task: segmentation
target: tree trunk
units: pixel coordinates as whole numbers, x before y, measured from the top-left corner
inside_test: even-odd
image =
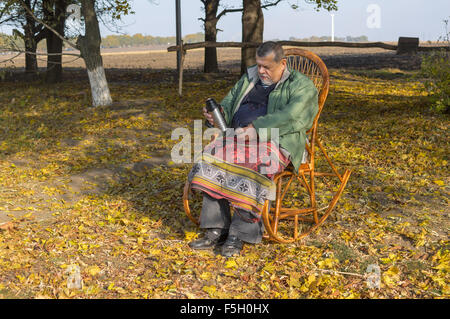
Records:
[[[31,53],[26,53],[25,58],[25,72],[28,73],[32,74],[36,74],[38,69],[37,59],[35,54],[37,49],[37,45],[34,40],[34,37],[28,38],[28,36],[25,40],[25,50]]]
[[[205,35],[205,41],[216,42],[217,38],[217,23],[218,21],[217,16],[217,12],[219,4],[219,0],[206,0],[205,5],[205,19],[204,23]],[[217,49],[215,48],[205,48],[204,65],[204,72],[209,73],[218,72]]]
[[[263,42],[264,19],[260,0],[243,0],[242,28],[242,42]],[[241,48],[241,74],[245,73],[247,68],[252,65],[256,64],[256,48]]]
[[[62,81],[62,57],[63,41],[52,32],[47,32],[46,42],[47,48],[47,53],[53,54],[47,56],[47,60],[46,83],[56,83]],[[64,36],[65,14],[67,4],[65,0],[49,0],[46,5],[49,7],[44,8],[45,15],[47,15],[47,23],[55,29],[60,35]]]
[[[25,54],[25,69],[26,73],[36,74],[38,67],[36,55],[32,53],[36,53],[37,45],[35,38],[34,32],[35,28],[35,20],[31,16],[31,15],[26,12],[25,14],[26,16],[24,28],[24,39],[25,51],[27,51]],[[31,7],[30,0],[26,0],[25,3],[30,9]]]
[[[80,49],[81,55],[85,62],[87,70],[91,88],[93,106],[104,106],[112,104],[112,100],[103,66],[102,58],[100,52],[101,37],[99,27],[98,21],[95,10],[95,0],[82,0],[81,2],[82,6],[81,11],[85,19],[85,36],[80,36],[77,41],[77,45]]]
[[[47,61],[46,82],[49,83],[56,83],[62,80],[62,55],[50,55],[47,57]],[[62,53],[62,41],[52,33],[49,32],[46,40],[47,48],[47,53],[54,54],[58,54]]]

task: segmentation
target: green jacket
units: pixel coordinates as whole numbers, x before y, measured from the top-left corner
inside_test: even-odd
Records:
[[[306,139],[306,131],[310,129],[318,110],[318,92],[313,82],[305,75],[299,72],[286,67],[284,73],[274,89],[270,94],[267,109],[267,114],[256,119],[252,123],[257,130],[260,139],[265,135],[266,140],[270,140],[270,128],[279,128],[279,145],[290,153],[291,159],[295,169],[297,170],[302,162]],[[221,102],[224,112],[224,117],[229,127],[234,114],[240,105],[242,100],[253,87],[258,80],[257,65],[248,68],[246,73],[240,79]],[[259,128],[268,128],[260,132]]]

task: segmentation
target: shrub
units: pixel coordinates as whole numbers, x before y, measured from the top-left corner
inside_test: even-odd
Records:
[[[421,75],[425,78],[424,87],[432,97],[433,101],[432,108],[439,112],[448,113],[450,109],[450,51],[442,50],[434,51],[424,57],[422,61]],[[449,20],[444,20],[445,28],[445,34],[438,40],[443,40],[450,48],[450,33],[448,30],[448,26]]]
[[[439,112],[443,112],[448,113],[450,109],[450,52],[443,50],[433,51],[422,59],[422,67],[421,74],[425,79],[424,85],[429,94],[432,96],[433,102],[432,108]]]

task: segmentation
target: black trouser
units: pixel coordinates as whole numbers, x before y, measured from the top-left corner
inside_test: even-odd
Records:
[[[235,209],[235,212],[232,218],[230,212],[230,206],[228,201],[224,199],[216,199],[203,192],[203,201],[202,210],[200,218],[200,228],[219,228],[224,230],[229,229],[229,235],[234,235],[243,241],[250,243],[257,243],[261,242],[264,229],[264,226],[261,218],[259,218],[258,222],[254,222],[250,219],[259,217],[255,213],[240,209]]]

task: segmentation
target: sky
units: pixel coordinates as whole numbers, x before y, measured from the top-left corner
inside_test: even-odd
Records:
[[[357,36],[366,35],[370,41],[397,41],[399,36],[419,37],[421,41],[431,40],[435,41],[445,34],[445,26],[443,20],[450,18],[450,0],[338,0],[338,10],[334,13],[334,23],[335,37]],[[314,35],[319,36],[331,36],[331,13],[324,10],[317,12],[312,4],[307,4],[305,0],[285,0],[276,6],[264,11],[264,40],[287,40],[291,37],[300,38],[307,38]],[[135,14],[126,17],[122,20],[120,33],[132,35],[136,33],[155,36],[175,36],[175,0],[130,0]],[[183,35],[202,32],[202,23],[198,18],[203,17],[202,4],[199,0],[181,0],[182,30]],[[218,28],[224,31],[218,33],[218,41],[241,41],[241,13],[229,13],[221,18],[218,23]],[[225,5],[240,7],[243,0],[221,0]],[[101,25],[102,36],[116,33]],[[5,26],[0,26],[0,32],[10,33],[11,29]],[[299,9],[293,10],[291,4],[299,5]]]
[[[338,0],[338,11],[334,12],[335,37],[367,35],[370,41],[397,41],[399,36],[405,36],[418,37],[422,40],[430,40],[434,41],[445,34],[445,26],[442,20],[450,18],[450,0]],[[315,11],[313,5],[307,4],[305,0],[285,0],[276,6],[264,11],[264,40],[270,40],[274,39],[287,40],[291,37],[304,38],[315,35],[320,36],[331,36],[331,19],[330,12],[323,10],[319,12]],[[160,36],[175,36],[175,0],[132,0],[132,6],[135,14],[124,19],[122,32],[129,34],[141,33],[145,35]],[[182,22],[182,34],[202,32],[202,23],[198,18],[203,16],[202,3],[198,0],[181,0]],[[224,30],[218,34],[218,41],[241,41],[241,13],[230,13],[219,19],[218,28]],[[241,7],[242,0],[221,0],[225,4]],[[102,28],[102,35],[113,34],[108,29]],[[289,4],[299,5],[299,9],[293,10]]]

